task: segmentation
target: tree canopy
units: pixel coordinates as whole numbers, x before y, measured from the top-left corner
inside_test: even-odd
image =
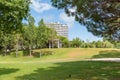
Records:
[[[119,40],[120,40],[120,0],[51,0],[53,6],[57,7],[59,9],[64,9],[65,11],[68,15],[69,16],[75,16],[75,20],[84,25],[87,27],[88,31],[93,33],[94,35],[99,36],[107,37],[108,39]]]
[[[29,12],[29,8],[30,0],[0,0],[0,30],[2,30],[6,32],[7,33],[13,31],[20,30],[21,29],[21,25],[23,24],[21,24],[23,19],[24,19],[28,16]]]

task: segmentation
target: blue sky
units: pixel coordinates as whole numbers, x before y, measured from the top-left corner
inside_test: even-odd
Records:
[[[85,27],[85,26],[82,25],[74,20],[74,17],[68,17],[64,12],[64,10],[59,10],[55,8],[52,6],[51,7],[51,3],[50,0],[31,0],[32,3],[30,7],[31,9],[30,14],[31,12],[31,14],[35,19],[36,22],[34,23],[37,25],[39,21],[43,18],[45,22],[58,22],[63,24],[67,24],[69,27],[69,39],[72,40],[74,38],[78,37],[82,40],[87,41],[85,40],[93,41],[100,40],[102,39],[97,37],[95,36],[94,36],[89,32],[87,30]]]

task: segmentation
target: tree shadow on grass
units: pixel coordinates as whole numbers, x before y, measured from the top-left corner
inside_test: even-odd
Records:
[[[100,62],[94,61],[96,62],[84,61],[78,61],[74,62],[70,62],[58,63],[53,63],[58,66],[54,66],[46,68],[39,68],[33,72],[33,73],[22,76],[16,77],[17,80],[120,80],[120,65],[119,63],[109,62]]]
[[[120,58],[120,51],[116,50],[104,50],[106,51],[102,51],[98,52],[101,54],[95,55],[91,58]]]
[[[17,72],[19,69],[9,68],[0,68],[0,75],[5,75]]]
[[[30,53],[28,49],[24,50],[23,51],[23,56],[29,56],[29,52]]]

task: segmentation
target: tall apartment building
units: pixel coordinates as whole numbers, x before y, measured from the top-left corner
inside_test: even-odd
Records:
[[[63,36],[67,38],[68,38],[68,26],[66,24],[54,23],[46,23],[46,26],[50,28],[52,28],[56,30],[58,36]]]

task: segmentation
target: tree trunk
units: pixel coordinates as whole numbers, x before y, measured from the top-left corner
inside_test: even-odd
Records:
[[[31,54],[32,49],[31,48],[31,44],[29,44],[29,48],[30,52],[29,54],[31,57],[32,52]]]
[[[4,56],[6,56],[7,52],[7,47],[5,46]]]
[[[52,38],[52,44],[51,45],[53,49],[54,47],[54,43]]]
[[[18,43],[17,41],[16,48],[16,58],[18,55]]]
[[[16,43],[16,53],[15,51],[16,55],[14,56],[18,57],[18,49],[19,45],[18,40],[18,35],[16,35],[16,40],[17,38]]]

